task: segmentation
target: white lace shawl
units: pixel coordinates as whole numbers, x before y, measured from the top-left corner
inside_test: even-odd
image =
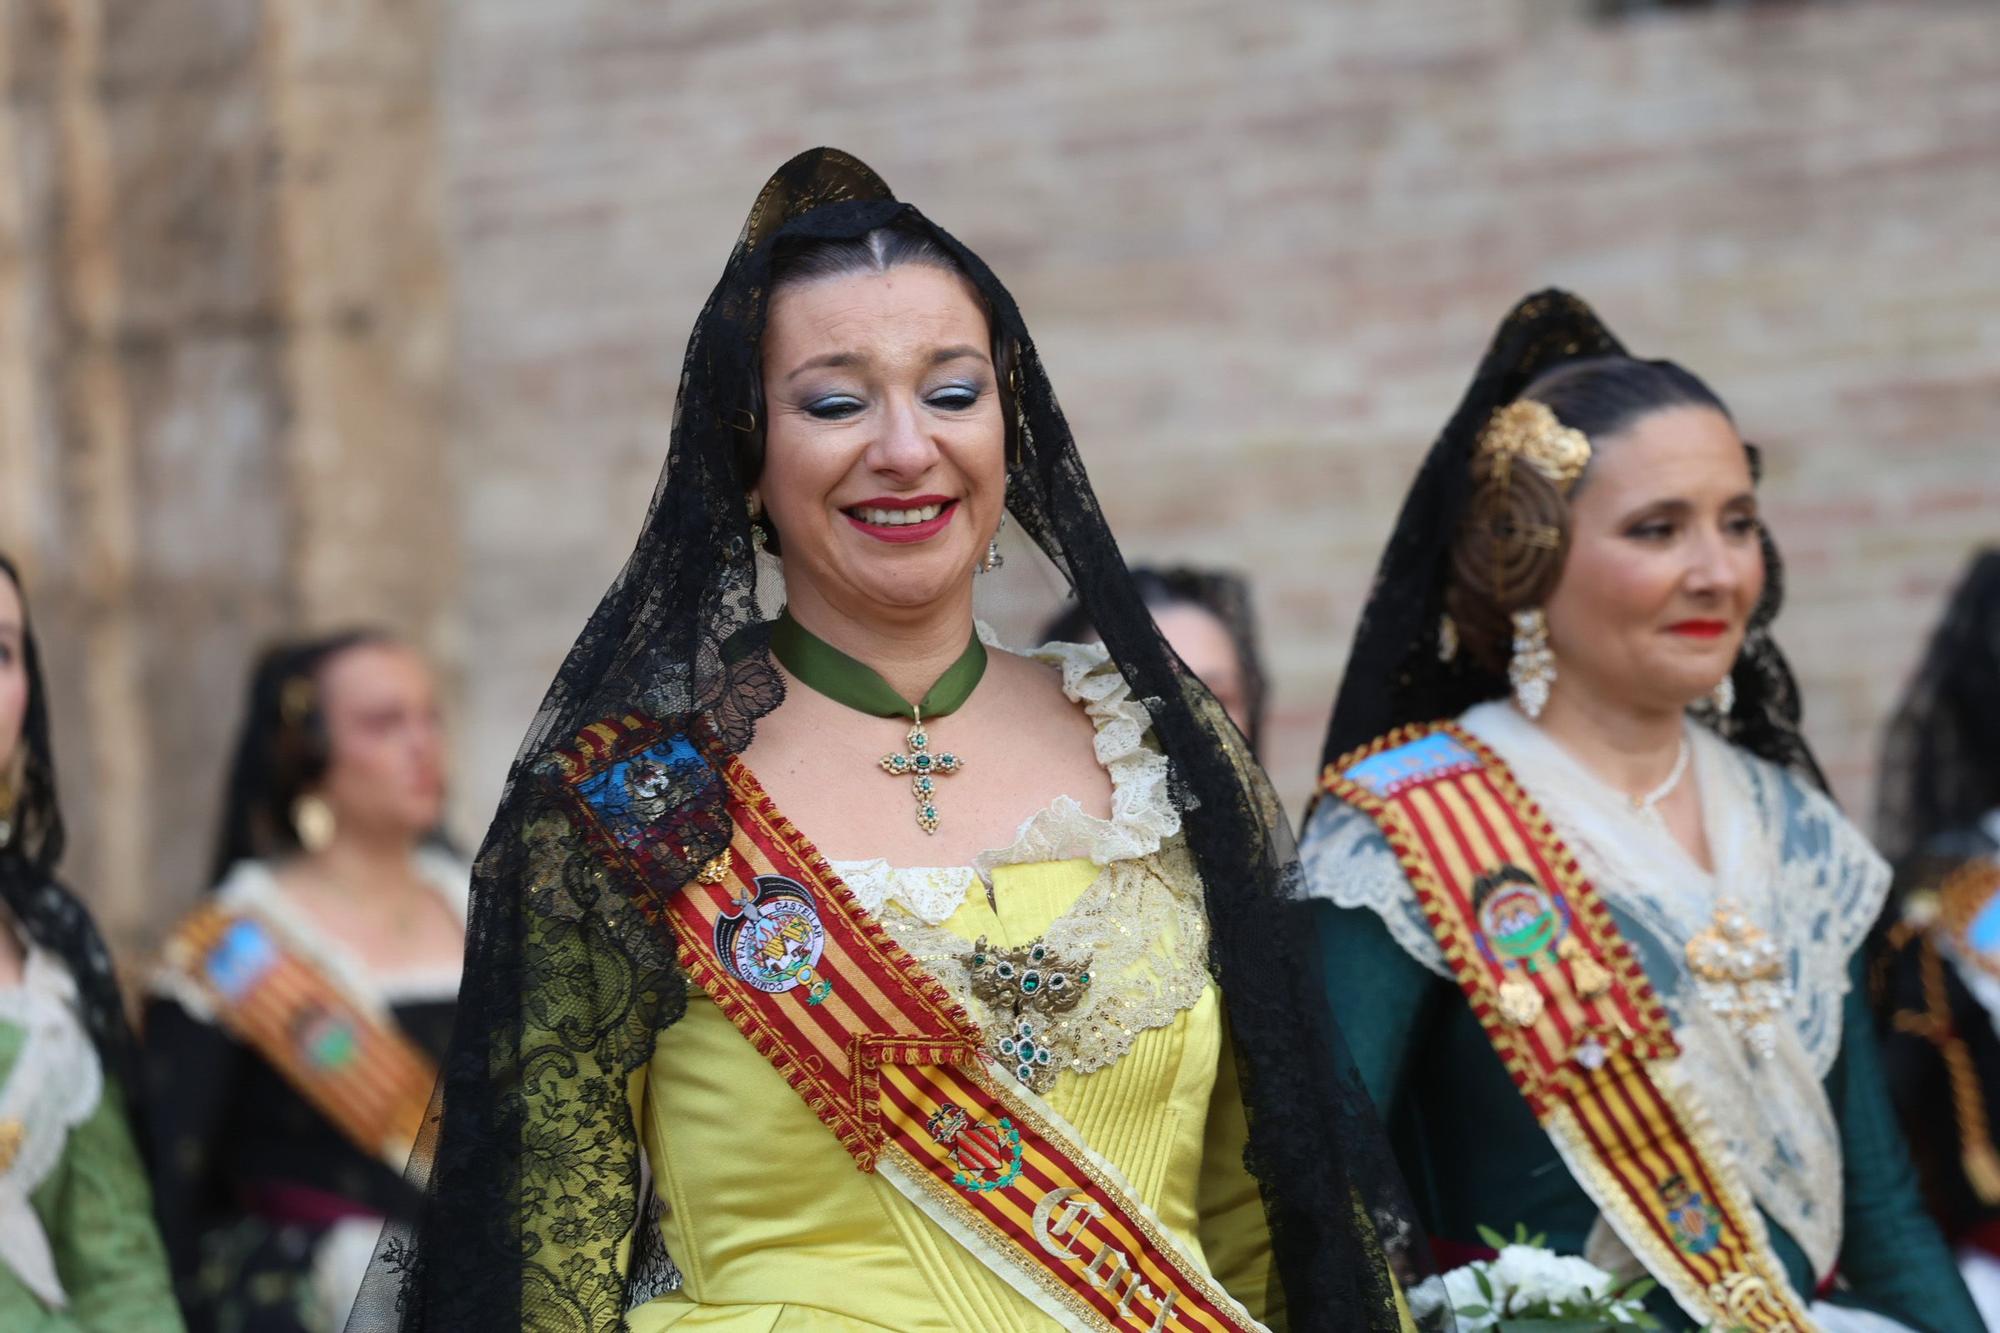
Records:
[[[1065,695],[1083,707],[1096,728],[1095,754],[1114,784],[1110,819],[1094,816],[1066,795],[1025,819],[1009,846],[980,853],[969,866],[897,867],[880,858],[830,863],[860,902],[988,1028],[996,1021],[971,995],[966,942],[942,927],[976,886],[990,884],[995,867],[1088,858],[1104,870],[1041,938],[1059,957],[1090,958],[1094,982],[1088,997],[1064,1027],[1070,1036],[1056,1047],[1063,1066],[1081,1074],[1117,1061],[1141,1031],[1164,1025],[1199,999],[1206,984],[1207,922],[1201,883],[1168,791],[1167,762],[1150,737],[1151,719],[1100,645],[1050,644],[1022,655],[1059,668]],[[993,644],[991,631],[981,625],[981,638]]]
[[[71,1131],[95,1111],[104,1093],[102,1066],[77,1011],[77,989],[70,972],[58,958],[35,946],[27,947],[21,984],[0,991],[0,1022],[24,1030],[21,1052],[0,1088],[0,1124],[20,1136],[11,1160],[0,1172],[0,1260],[42,1303],[56,1310],[68,1304],[47,1234],[30,1199],[60,1162]]]
[[[291,950],[326,975],[358,1008],[379,1022],[393,1022],[390,1008],[396,1004],[455,999],[462,970],[459,962],[392,972],[378,971],[316,924],[281,890],[269,863],[247,859],[234,865],[214,891],[214,904],[227,911],[253,915],[277,932]],[[418,873],[463,924],[469,907],[470,873],[466,866],[440,850],[422,847],[414,855]],[[148,979],[151,993],[175,1000],[193,1017],[211,1024],[218,1019],[208,991],[188,973],[192,961],[167,957]]]
[[[1612,911],[1669,1011],[1683,1050],[1676,1075],[1695,1090],[1764,1210],[1801,1244],[1819,1273],[1831,1271],[1841,1238],[1842,1184],[1838,1131],[1822,1084],[1840,1050],[1849,961],[1878,914],[1887,892],[1890,869],[1826,796],[1698,726],[1690,726],[1693,767],[1716,873],[1705,872],[1662,827],[1632,811],[1628,798],[1600,782],[1514,708],[1491,702],[1469,710],[1459,721],[1505,761],[1546,815]],[[1697,997],[1684,957],[1688,939],[1710,926],[1717,901],[1727,896],[1782,946],[1794,997],[1773,1058],[1760,1060]],[[1313,813],[1300,847],[1308,894],[1377,912],[1406,953],[1442,977],[1452,976],[1388,845],[1366,815],[1330,798]]]

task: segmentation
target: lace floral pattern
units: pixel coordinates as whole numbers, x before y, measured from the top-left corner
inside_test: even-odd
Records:
[[[1095,755],[1113,780],[1112,816],[1100,819],[1064,795],[1025,820],[1011,845],[977,855],[972,866],[892,867],[884,859],[833,863],[836,873],[900,943],[922,961],[990,1033],[1008,1032],[1016,1015],[973,995],[970,941],[943,927],[975,885],[990,881],[996,867],[1085,858],[1105,868],[1088,889],[1041,937],[1054,956],[1089,960],[1090,988],[1077,1008],[1042,1028],[1059,1067],[1080,1074],[1106,1067],[1121,1057],[1141,1032],[1164,1025],[1198,1000],[1206,983],[1207,924],[1199,875],[1180,835],[1180,816],[1169,798],[1166,760],[1148,740],[1149,717],[1100,646],[1053,643],[1025,655],[1061,669],[1066,697],[1084,706],[1096,729]]]
[[[657,1033],[685,1010],[685,983],[666,954],[662,937],[595,868],[558,854],[580,836],[569,810],[553,802],[526,820],[519,839],[531,868],[526,890],[525,992],[522,999],[519,1069],[524,1111],[518,1130],[519,1190],[532,1223],[518,1234],[524,1259],[523,1324],[529,1327],[604,1329],[616,1328],[629,1300],[623,1250],[644,1218],[635,1207],[642,1175],[641,1149],[626,1088],[630,1076],[650,1059]]]

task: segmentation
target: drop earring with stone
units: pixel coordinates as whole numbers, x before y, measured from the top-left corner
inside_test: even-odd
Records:
[[[1529,719],[1538,719],[1546,706],[1556,674],[1555,658],[1549,644],[1546,617],[1540,607],[1515,611],[1512,615],[1514,634],[1508,669],[1508,676],[1516,702]]]

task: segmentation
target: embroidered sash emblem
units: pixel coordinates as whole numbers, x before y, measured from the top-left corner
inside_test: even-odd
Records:
[[[1701,1255],[1709,1253],[1721,1243],[1721,1214],[1702,1195],[1691,1188],[1682,1176],[1674,1175],[1661,1184],[1659,1192],[1675,1246],[1690,1254]]]
[[[714,926],[714,948],[725,966],[739,979],[765,993],[780,994],[804,985],[808,1004],[820,1005],[833,993],[833,983],[816,970],[824,951],[825,937],[818,910],[808,890],[791,879],[775,875],[757,876],[755,897],[740,896],[734,899],[735,913],[720,915]]]
[[[291,1024],[292,1036],[304,1063],[315,1070],[330,1073],[350,1064],[358,1054],[360,1042],[359,1035],[353,1023],[318,1004],[309,1004],[294,1016]]]
[[[926,1127],[932,1138],[946,1149],[959,1170],[953,1182],[961,1188],[976,1191],[998,1190],[1012,1184],[1020,1173],[1022,1161],[1020,1137],[1009,1118],[975,1122],[967,1111],[955,1103],[945,1102],[930,1116]]]

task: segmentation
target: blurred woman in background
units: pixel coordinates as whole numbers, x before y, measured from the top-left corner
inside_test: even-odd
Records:
[[[1249,585],[1241,576],[1227,571],[1177,567],[1158,568],[1142,566],[1131,569],[1133,581],[1170,648],[1215,697],[1248,742],[1253,753],[1257,754],[1265,711],[1266,684],[1259,652],[1254,608]],[[1092,643],[1100,639],[1081,605],[1072,604],[1048,623],[1040,637],[1043,642]]]
[[[53,876],[64,845],[41,667],[16,567],[0,555],[0,1328],[17,1333],[165,1333],[181,1328],[151,1210],[146,1174],[127,1121],[135,1071],[134,1052],[110,958],[86,909]]]
[[[450,1035],[462,954],[467,872],[437,841],[445,791],[441,737],[432,671],[414,650],[381,634],[355,632],[271,649],[257,665],[228,785],[211,899],[176,927],[145,1014],[156,1203],[190,1326],[261,1333],[338,1329],[344,1322],[383,1219],[415,1204],[402,1174]]]
[[[1993,1116],[2000,1107],[2000,556],[2000,548],[1988,548],[1971,560],[1888,731],[1878,793],[1878,840],[1897,867],[1882,957],[1877,967],[1887,1073],[1933,1212],[1958,1249],[1961,1269],[1989,1326],[2000,1326],[2000,1151],[1995,1148]]]

